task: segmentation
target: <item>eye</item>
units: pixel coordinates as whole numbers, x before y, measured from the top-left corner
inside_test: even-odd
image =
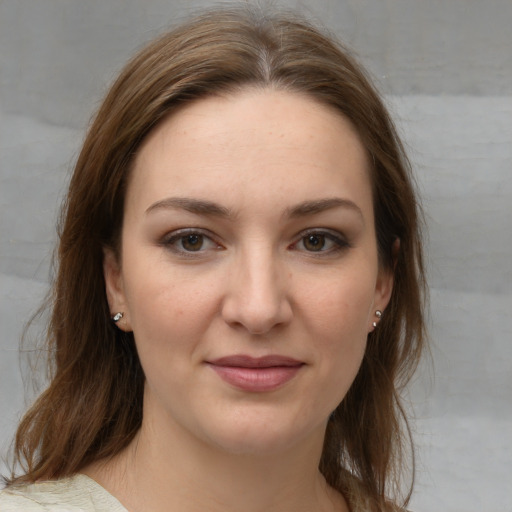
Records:
[[[312,253],[330,253],[339,251],[349,246],[348,242],[344,239],[342,235],[329,231],[312,230],[305,233],[303,233],[300,239],[292,245],[292,248],[296,250],[300,250]]]
[[[179,239],[182,248],[188,251],[197,251],[201,250],[204,244],[205,240],[204,235],[195,233],[184,236]]]
[[[222,247],[209,236],[202,232],[194,229],[182,229],[171,233],[164,238],[162,242],[162,245],[177,253],[184,254],[206,252],[204,251],[220,249]]]
[[[310,234],[302,238],[302,243],[305,249],[309,251],[313,251],[316,252],[324,250],[327,240],[324,234]]]

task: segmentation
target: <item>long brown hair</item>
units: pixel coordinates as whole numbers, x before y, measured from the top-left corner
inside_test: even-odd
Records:
[[[144,378],[131,333],[124,333],[113,326],[106,298],[102,266],[104,247],[119,248],[126,184],[135,153],[148,133],[175,109],[206,95],[229,92],[248,86],[301,92],[333,108],[353,123],[370,158],[380,265],[394,269],[395,280],[391,300],[377,330],[369,334],[365,358],[351,389],[329,420],[320,467],[329,484],[343,493],[363,494],[377,511],[386,509],[389,495],[393,497],[407,464],[408,428],[399,395],[418,363],[424,341],[424,281],[419,212],[407,158],[386,109],[367,76],[347,50],[307,22],[290,14],[264,15],[243,9],[209,11],[156,40],[131,60],[111,88],[89,130],[75,168],[63,208],[57,261],[57,273],[50,301],[51,316],[47,336],[52,373],[49,386],[26,414],[17,431],[14,454],[23,471],[22,476],[11,476],[10,484],[62,477],[79,471],[93,461],[112,456],[128,445],[141,425]],[[348,484],[357,480],[357,488]]]

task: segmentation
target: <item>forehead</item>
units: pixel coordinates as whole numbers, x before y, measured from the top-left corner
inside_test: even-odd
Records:
[[[271,90],[246,90],[236,93],[197,100],[168,117],[149,135],[137,154],[128,192],[128,201],[135,200],[145,203],[169,195],[192,194],[196,197],[244,201],[275,194],[294,194],[296,200],[307,200],[316,195],[326,197],[335,192],[362,196],[358,199],[366,203],[371,192],[366,153],[357,133],[350,122],[334,110],[303,94]]]

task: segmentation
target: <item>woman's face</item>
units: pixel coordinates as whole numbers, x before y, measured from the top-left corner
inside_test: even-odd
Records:
[[[162,429],[237,453],[265,452],[323,438],[327,418],[344,397],[358,371],[377,309],[385,309],[393,283],[390,273],[379,269],[370,183],[366,154],[353,127],[343,116],[305,96],[289,92],[248,90],[230,95],[199,100],[169,117],[150,134],[137,156],[127,191],[120,263],[108,252],[104,260],[110,310],[125,312],[119,327],[133,332],[146,379],[144,422],[151,422],[155,431]]]

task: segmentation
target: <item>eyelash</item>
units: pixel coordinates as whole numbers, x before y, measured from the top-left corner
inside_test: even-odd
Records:
[[[164,237],[160,243],[164,247],[181,256],[192,258],[198,257],[208,249],[203,247],[205,241],[212,245],[214,250],[219,250],[224,249],[222,245],[215,241],[211,234],[200,229],[192,228],[185,228],[170,233]],[[310,229],[299,234],[298,239],[287,247],[290,249],[296,249],[299,244],[304,245],[308,237],[315,237],[322,240],[324,243],[333,244],[326,249],[321,248],[317,251],[304,248],[303,252],[315,257],[320,257],[335,254],[350,247],[349,242],[339,233],[326,230],[316,229]],[[187,237],[195,237],[200,237],[203,242],[197,250],[188,250],[183,247],[183,243]],[[181,243],[181,248],[177,245]]]
[[[178,242],[182,244],[186,238],[195,236],[200,237],[214,246],[214,250],[218,250],[223,249],[222,245],[216,242],[210,234],[200,229],[192,228],[185,228],[170,233],[163,238],[161,242],[161,245],[175,253],[181,256],[192,258],[200,256],[198,255],[205,251],[202,246],[196,251],[188,250],[183,247],[178,247]]]
[[[304,244],[305,240],[309,237],[323,238],[327,243],[331,242],[333,245],[327,249],[321,249],[317,251],[303,249],[307,254],[316,257],[324,257],[328,255],[333,255],[350,247],[349,243],[344,236],[339,233],[320,229],[310,229],[301,233],[300,234],[298,240],[289,246],[292,248],[296,248],[298,244]]]

